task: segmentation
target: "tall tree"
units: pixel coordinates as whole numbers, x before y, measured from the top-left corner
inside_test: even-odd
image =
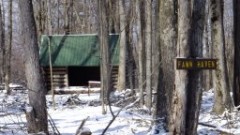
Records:
[[[47,20],[48,28],[47,26],[48,30],[48,34],[51,35],[52,35],[53,31],[52,20],[52,5],[51,7],[52,3],[51,5],[51,0],[47,0],[47,10],[48,8],[47,12],[48,10],[47,16]]]
[[[143,29],[141,21],[142,19],[141,10],[141,6],[142,0],[137,0],[136,5],[137,9],[136,7],[137,17],[137,27],[138,25],[137,34],[138,38],[137,42],[138,46],[138,73],[139,71],[138,76],[138,81],[140,97],[140,104],[143,105],[144,103],[144,93],[143,95],[144,89],[144,68],[145,70],[143,62],[144,60],[144,44],[143,42],[142,27]]]
[[[49,59],[49,63],[50,79],[50,88],[52,96],[53,107],[54,106],[55,108],[55,96],[53,82],[53,69],[52,64],[51,49],[51,39],[50,35],[51,37],[53,33],[52,18],[52,5],[51,0],[47,0],[47,10],[48,8],[47,12],[48,10],[47,17],[47,21],[48,27],[47,25],[48,31],[47,30],[48,40],[48,47]]]
[[[233,89],[233,80],[234,72],[233,74],[234,68],[234,50],[233,27],[233,8],[233,1],[231,0],[226,0],[224,1],[223,10],[223,23],[225,47],[226,66],[227,70],[227,82],[230,88],[230,91],[234,90]]]
[[[186,134],[189,135],[197,134],[198,117],[199,115],[201,105],[202,89],[203,91],[202,84],[202,78],[203,72],[198,70],[190,70],[188,73],[189,82],[188,86],[187,95],[187,107],[188,107],[186,115]],[[206,0],[194,0],[193,3],[192,11],[192,15],[190,43],[191,44],[190,49],[190,54],[191,58],[197,59],[202,57],[203,39],[205,20],[205,14]]]
[[[135,82],[136,74],[136,59],[137,59],[134,39],[133,34],[134,30],[134,21],[136,17],[135,15],[136,7],[136,1],[130,1],[128,13],[125,14],[127,14],[126,17],[126,45],[127,51],[126,68],[126,87],[132,89],[132,90],[136,88],[136,80]],[[135,92],[134,90],[133,92]]]
[[[40,0],[42,1],[37,0],[34,8],[35,10],[35,15],[38,32],[38,36],[39,36],[45,33],[46,31],[46,21],[48,20],[47,17],[49,17],[46,11],[48,8],[46,7],[47,3],[46,5],[46,0]]]
[[[209,11],[210,7],[209,5],[210,1],[206,1],[205,14],[205,21],[204,30],[203,41],[203,45],[202,50],[203,58],[211,58],[210,51],[211,44],[209,43],[211,39],[209,38],[212,36],[208,36],[210,28],[209,23],[210,25],[210,16]],[[208,90],[212,88],[210,84],[211,84],[212,79],[211,78],[212,70],[204,70],[203,73],[203,77],[204,79],[202,81],[203,88],[204,90]]]
[[[99,21],[99,28],[100,52],[101,50],[100,54],[101,58],[100,57],[101,62],[100,66],[101,70],[101,93],[103,112],[101,113],[105,114],[106,113],[105,110],[104,105],[106,102],[108,98],[108,95],[110,91],[111,85],[110,77],[111,73],[110,63],[109,44],[108,45],[109,41],[108,22],[107,15],[106,17],[107,11],[107,1],[105,0],[100,0],[102,1],[98,1],[98,5]]]
[[[10,94],[10,88],[9,86],[11,78],[11,58],[12,52],[11,54],[12,50],[12,0],[9,0],[8,7],[8,20],[9,18],[8,22],[9,20],[8,25],[8,40],[7,44],[8,43],[6,47],[6,51],[5,64],[5,90],[7,90],[7,94]]]
[[[2,12],[2,5],[0,5],[0,37],[1,51],[1,70],[0,68],[1,73],[0,76],[1,74],[0,79],[2,84],[4,80],[4,62],[5,50],[4,48],[5,44],[4,46],[5,42],[5,37],[4,22]]]
[[[152,104],[152,41],[152,17],[152,0],[146,0],[145,3],[145,20],[146,24],[145,31],[145,37],[146,55],[146,85],[147,99],[146,104],[149,110],[151,110]]]
[[[233,87],[233,92],[234,102],[235,106],[239,106],[240,104],[240,69],[240,60],[239,62],[240,54],[240,38],[238,38],[240,35],[240,5],[240,1],[238,0],[233,0],[234,10],[234,52],[234,70]]]
[[[2,16],[2,24],[1,28],[2,26],[2,32],[1,30],[2,38],[1,36],[2,40],[1,44],[2,48],[2,73],[3,73],[1,77],[3,82],[5,82],[6,66],[6,62],[5,64],[6,60],[6,40],[5,36],[6,38],[5,34],[6,36],[5,29],[5,7],[4,9],[5,5],[3,1],[2,2],[1,7],[2,5],[2,14],[1,12]]]
[[[119,7],[119,1],[117,0],[109,0],[109,9],[111,14],[108,15],[110,15],[109,18],[109,29],[110,33],[119,33],[120,24],[119,24],[120,22],[119,21],[120,19],[119,14],[120,16],[119,11],[120,11],[119,9],[120,5]]]
[[[119,64],[118,81],[118,90],[123,91],[121,90],[125,90],[126,84],[126,54],[127,56],[126,51],[127,53],[126,44],[126,14],[124,9],[125,5],[124,0],[119,0],[119,8],[120,24],[120,49],[119,60]]]
[[[20,14],[21,18],[22,28],[24,35],[23,37],[25,41],[24,46],[25,49],[26,61],[25,65],[26,69],[25,71],[27,80],[27,87],[29,90],[29,101],[31,108],[32,109],[27,110],[32,115],[31,119],[28,119],[28,131],[29,133],[33,133],[44,132],[48,134],[48,125],[47,116],[46,103],[46,99],[45,95],[47,90],[44,86],[42,75],[40,69],[38,50],[37,32],[36,27],[36,22],[35,24],[33,9],[32,0],[19,0],[19,4]]]
[[[225,108],[231,109],[231,106],[230,89],[228,84],[227,75],[226,61],[225,54],[225,43],[224,39],[223,22],[223,0],[212,0],[211,3],[211,10],[212,18],[211,16],[212,30],[213,56],[218,59],[217,69],[213,72],[213,82],[215,93],[215,98],[213,110],[215,113],[220,114],[224,112]]]
[[[177,2],[174,0],[161,0],[159,4],[159,10],[158,17],[159,15],[158,24],[158,36],[160,39],[156,42],[159,44],[159,48],[160,56],[159,55],[160,62],[158,62],[158,66],[156,67],[159,67],[158,74],[158,80],[159,80],[157,88],[157,115],[160,117],[165,117],[168,124],[172,123],[176,123],[174,121],[170,122],[171,107],[172,95],[174,89],[174,85],[173,84],[175,75],[174,62],[176,56],[177,32],[177,6],[176,8]]]
[[[185,126],[186,127],[187,98],[188,80],[189,82],[188,76],[188,72],[184,70],[176,70],[175,73],[175,89],[173,99],[173,115],[172,115],[174,123],[171,124],[171,126],[170,130],[175,134],[185,134],[186,132]],[[190,57],[190,43],[189,43],[191,28],[191,0],[179,0],[178,6],[178,34],[177,53],[177,57],[182,57],[186,58]]]
[[[180,70],[176,70],[175,83],[176,89],[174,97],[174,109],[173,120],[177,123],[171,129],[174,134],[184,134],[188,135],[197,134],[198,117],[200,109],[202,92],[202,72],[198,70],[192,70],[188,71]],[[178,38],[177,53],[178,57],[192,58],[197,59],[198,57],[202,57],[203,38],[205,18],[205,0],[200,1],[196,0],[192,1],[186,0],[181,0],[179,4],[179,14],[178,19],[179,23],[178,30]]]
[[[64,28],[65,34],[69,34],[70,30],[71,32],[70,27],[70,4],[71,0],[64,0]]]

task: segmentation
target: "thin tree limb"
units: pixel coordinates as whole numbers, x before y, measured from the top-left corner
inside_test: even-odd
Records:
[[[217,131],[221,133],[229,135],[233,135],[233,133],[231,133],[222,129],[221,129],[218,127],[214,125],[209,124],[207,123],[199,122],[198,125],[199,125],[212,128]]]
[[[103,135],[105,134],[108,129],[118,116],[122,110],[127,109],[128,109],[133,106],[140,101],[140,98],[138,98],[135,100],[136,101],[131,104],[125,107],[120,109],[117,113],[117,114],[112,116],[114,116],[112,119],[103,131],[102,134]]]
[[[89,116],[87,118],[83,119],[82,123],[80,125],[77,130],[75,135],[78,135],[86,122],[88,120]]]

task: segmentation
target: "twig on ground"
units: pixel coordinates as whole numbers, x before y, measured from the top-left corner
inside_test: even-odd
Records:
[[[123,109],[122,107],[117,113],[115,116],[114,114],[114,116],[105,129],[103,130],[102,135],[104,135],[108,129],[117,117]]]
[[[87,118],[83,119],[83,120],[77,130],[75,135],[78,135],[83,127],[85,123],[89,117],[89,115]]]
[[[110,112],[113,118],[114,117],[115,117],[114,113],[111,106],[110,96],[110,92],[108,92],[107,100],[109,107]]]
[[[129,105],[125,107],[120,109],[117,113],[116,115],[112,115],[114,116],[105,129],[103,130],[102,135],[104,135],[108,129],[118,116],[122,110],[126,109],[130,109],[129,108],[134,106],[134,105],[140,101],[140,98],[136,99],[136,101]]]
[[[222,129],[218,128],[217,126],[206,123],[200,122],[198,124],[202,126],[204,126],[212,128],[217,131],[221,133],[229,135],[233,135],[233,133],[231,133]]]
[[[143,120],[147,121],[152,122],[160,120],[163,120],[164,118],[150,119],[152,118],[143,118],[142,116],[134,114],[139,117],[141,118],[137,119],[139,118],[133,118],[133,120],[145,121]]]
[[[128,100],[134,99],[135,97],[136,96],[132,96],[125,98],[113,104],[117,105],[122,103]]]
[[[128,109],[132,107],[141,100],[139,99],[141,98],[137,98],[134,102],[123,108]]]
[[[60,135],[60,133],[56,126],[56,125],[53,120],[49,113],[48,114],[49,118],[49,122],[53,130],[53,132],[57,134],[58,135]]]

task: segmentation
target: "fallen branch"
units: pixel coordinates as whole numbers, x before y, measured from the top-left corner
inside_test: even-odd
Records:
[[[216,128],[218,127],[207,123],[199,122],[198,124],[202,126],[204,126],[212,128]]]
[[[114,121],[118,116],[123,109],[122,107],[117,113],[115,116],[114,114],[114,116],[107,126],[102,133],[102,135],[104,135],[108,129]]]
[[[132,107],[141,100],[139,99],[141,98],[137,98],[134,102],[123,108],[128,109]]]
[[[116,115],[112,115],[114,116],[105,129],[103,130],[102,135],[104,135],[108,129],[118,116],[122,110],[127,109],[128,109],[133,106],[140,101],[140,98],[136,99],[136,101],[129,105],[125,107],[120,109],[117,113]]]
[[[59,135],[60,135],[60,133],[56,126],[56,124],[55,124],[53,119],[52,118],[48,112],[49,120],[49,122],[51,126],[54,133],[54,134]]]
[[[133,120],[140,121],[149,121],[151,123],[155,121],[162,120],[165,118],[162,118],[153,119],[149,118],[143,118],[142,116],[134,114],[139,117],[141,118],[132,118]]]
[[[217,131],[224,134],[230,135],[234,135],[234,134],[229,132],[222,129],[219,129],[217,126],[206,123],[200,122],[198,124],[202,126],[204,126],[212,128]]]
[[[124,102],[135,98],[135,96],[132,96],[125,98],[113,104],[118,105]]]
[[[83,120],[77,130],[75,135],[80,135],[78,134],[82,131],[81,130],[89,117],[89,115],[87,118],[83,119]]]

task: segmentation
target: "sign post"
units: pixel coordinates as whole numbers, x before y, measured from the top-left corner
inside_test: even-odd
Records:
[[[192,70],[207,69],[216,69],[217,67],[217,59],[203,58],[195,58],[197,59],[189,58],[176,58],[176,69],[181,70]]]

